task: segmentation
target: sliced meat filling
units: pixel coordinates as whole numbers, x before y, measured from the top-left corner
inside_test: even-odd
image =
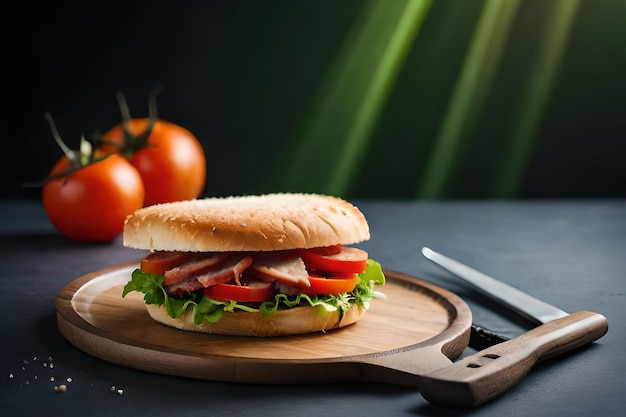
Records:
[[[199,290],[203,288],[202,284],[196,280],[195,277],[193,277],[186,279],[169,286],[165,286],[166,293],[173,295],[180,296],[186,293],[191,293],[195,291]]]
[[[309,274],[303,261],[296,251],[284,251],[282,252],[225,253],[204,254],[165,272],[164,287],[169,294],[176,295],[193,292],[214,285],[234,281],[239,282],[242,275],[260,280],[274,283],[281,293],[289,295],[300,294],[310,286]]]
[[[288,294],[299,293],[310,287],[309,274],[303,261],[297,252],[266,252],[268,253],[254,253],[254,261],[250,269],[249,273],[258,279],[265,281],[275,281],[283,293]]]
[[[208,287],[217,284],[226,283],[233,280],[238,281],[241,275],[253,262],[253,258],[250,256],[235,255],[237,256],[229,256],[223,263],[219,264],[219,267],[196,277],[196,280],[204,287]]]
[[[164,286],[171,286],[202,274],[210,270],[219,264],[227,258],[227,253],[203,253],[201,254],[194,254],[191,259],[180,265],[166,271],[164,275]]]
[[[241,254],[220,254],[218,262],[213,259],[205,259],[195,262],[199,265],[189,265],[176,273],[178,280],[172,284],[164,286],[167,292],[174,295],[181,295],[184,293],[192,292],[206,287],[220,283],[225,283],[234,280],[238,280],[243,271],[249,267],[252,263],[252,257]]]

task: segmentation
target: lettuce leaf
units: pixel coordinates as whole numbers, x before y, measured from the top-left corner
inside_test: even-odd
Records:
[[[147,304],[163,305],[171,318],[179,318],[188,308],[192,308],[194,323],[198,325],[204,321],[217,322],[225,312],[233,312],[237,310],[249,312],[258,312],[264,315],[271,315],[276,313],[279,309],[292,308],[303,304],[307,304],[313,307],[322,306],[329,311],[338,311],[342,314],[349,309],[352,304],[356,304],[368,310],[370,301],[375,298],[384,299],[384,294],[374,290],[375,286],[384,286],[385,278],[381,265],[375,261],[369,258],[365,272],[359,274],[359,282],[352,292],[336,295],[319,295],[309,296],[305,294],[290,296],[283,294],[276,294],[274,300],[261,303],[257,308],[233,301],[223,302],[211,299],[197,292],[188,294],[181,298],[169,295],[163,285],[164,275],[143,273],[138,269],[133,271],[131,279],[123,288],[122,297],[133,291],[144,293],[143,301]]]

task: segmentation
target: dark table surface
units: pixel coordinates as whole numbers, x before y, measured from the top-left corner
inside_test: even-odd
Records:
[[[197,416],[396,416],[470,415],[483,416],[622,416],[626,403],[626,201],[544,201],[516,202],[494,201],[421,202],[397,201],[355,201],[369,220],[372,239],[360,245],[387,269],[408,273],[456,293],[470,306],[475,323],[511,337],[530,329],[532,325],[497,305],[421,256],[420,247],[427,246],[462,261],[567,311],[592,310],[607,316],[610,330],[603,338],[574,352],[539,363],[517,386],[497,399],[473,409],[451,409],[429,404],[415,388],[362,382],[288,386],[235,384],[187,379],[124,368],[90,356],[69,344],[59,332],[56,324],[54,300],[58,291],[75,278],[96,270],[139,258],[144,252],[123,248],[120,237],[108,244],[87,244],[68,241],[53,228],[38,201],[5,201],[0,203],[0,249],[3,271],[0,281],[2,316],[0,320],[0,408],[2,416],[111,416],[115,415],[150,416],[192,415]],[[54,385],[66,384],[66,393],[54,392]],[[469,346],[462,356],[475,352]]]

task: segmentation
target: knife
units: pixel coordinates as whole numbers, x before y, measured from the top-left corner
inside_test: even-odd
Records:
[[[537,362],[572,350],[601,338],[608,330],[608,320],[601,314],[589,311],[579,311],[570,314],[472,268],[425,247],[421,251],[426,258],[467,281],[494,299],[540,325],[517,337],[482,350],[446,367],[438,369],[423,376],[425,382],[420,389],[422,396],[430,402],[442,405],[464,407],[472,407],[489,401],[504,393],[522,379]]]
[[[554,319],[565,317],[569,314],[558,308],[533,297],[509,285],[495,279],[485,274],[435,251],[425,246],[422,250],[423,255],[431,261],[468,282],[489,297],[497,301],[521,315],[536,324],[542,324]]]

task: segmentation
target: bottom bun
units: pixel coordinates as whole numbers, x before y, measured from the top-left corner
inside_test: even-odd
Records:
[[[193,322],[192,309],[187,310],[180,318],[173,318],[168,315],[164,307],[153,304],[146,304],[147,311],[154,320],[165,325],[188,331],[224,335],[271,337],[303,334],[330,330],[340,328],[357,322],[366,312],[365,308],[354,305],[342,315],[337,311],[328,311],[322,306],[313,307],[303,306],[278,311],[274,314],[267,316],[257,312],[225,312],[219,321],[212,323],[205,320],[202,324],[197,325]]]

